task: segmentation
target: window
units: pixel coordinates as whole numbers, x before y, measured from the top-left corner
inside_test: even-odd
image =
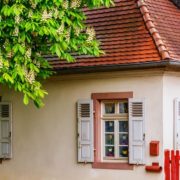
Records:
[[[92,99],[78,100],[77,108],[78,130],[78,162],[82,162],[84,163],[91,162],[93,168],[110,169],[133,169],[132,164],[145,164],[145,160],[144,156],[145,152],[145,129],[144,125],[145,119],[145,106],[144,99],[136,99],[132,98],[133,94],[132,92],[122,92],[118,93],[96,93],[92,94]]]
[[[103,151],[103,155],[102,160],[112,160],[127,161],[128,157],[128,102],[124,100],[125,101],[102,101],[101,104],[101,113],[102,129],[101,127],[102,133],[103,143],[102,147]]]

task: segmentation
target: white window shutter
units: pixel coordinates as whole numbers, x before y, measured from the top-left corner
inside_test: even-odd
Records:
[[[129,99],[129,163],[132,164],[145,164],[145,103],[144,99],[136,99],[132,98],[134,99]]]
[[[179,150],[180,148],[180,99],[178,98],[177,97],[174,101],[174,148],[175,150]]]
[[[94,158],[94,152],[93,137],[94,139],[93,132],[93,101],[91,100],[78,100],[77,107],[78,125],[78,162],[93,162]]]
[[[11,128],[12,111],[12,107],[11,103],[3,102],[1,102],[0,105],[0,158],[11,158],[12,156],[12,146],[11,141],[12,143],[11,136],[11,132],[12,126]]]

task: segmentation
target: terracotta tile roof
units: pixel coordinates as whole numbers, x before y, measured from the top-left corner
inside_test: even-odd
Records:
[[[138,6],[139,6],[145,22],[146,26],[150,33],[153,38],[156,45],[163,60],[164,59],[170,59],[169,51],[168,50],[164,42],[163,41],[162,37],[160,36],[159,31],[158,31],[156,26],[155,23],[151,17],[151,13],[150,10],[149,10],[147,5],[144,0],[139,0],[138,2]]]
[[[146,5],[147,3],[147,8],[149,9],[151,18],[162,40],[171,59],[180,61],[180,9],[174,5],[172,0],[145,0]]]
[[[64,61],[60,61],[57,57],[47,57],[50,61],[54,68],[54,69],[73,68],[92,66],[115,65],[137,63],[154,62],[158,62],[167,59],[180,59],[180,12],[173,3],[168,0],[115,0],[115,7],[108,8],[104,8],[93,10],[84,10],[88,17],[86,24],[93,25],[96,31],[97,38],[101,43],[101,48],[107,53],[101,57],[81,56],[75,56],[77,60],[75,63],[68,63]]]

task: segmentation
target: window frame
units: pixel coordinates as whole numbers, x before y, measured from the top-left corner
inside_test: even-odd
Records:
[[[129,137],[129,132],[120,132],[119,126],[120,124],[120,122],[124,122],[128,123],[128,112],[124,113],[121,113],[120,110],[120,106],[118,106],[122,103],[127,103],[128,106],[128,102],[127,98],[126,100],[122,99],[124,100],[116,100],[112,101],[112,100],[101,101],[101,126],[102,144],[102,148],[101,152],[103,152],[101,157],[102,161],[107,162],[113,161],[116,162],[128,162],[128,157],[120,157],[119,154],[120,153],[119,150],[120,147],[128,147],[129,149],[129,141],[127,145],[124,145],[120,144],[119,139],[121,134],[127,134]],[[114,157],[106,157],[105,148],[106,147],[107,147],[110,146],[114,147],[115,152]],[[114,144],[110,145],[107,145],[105,139],[105,134],[112,134],[114,137]],[[105,130],[105,126],[106,122],[113,122],[114,126],[114,131],[112,132],[106,132]],[[105,106],[106,108],[106,104],[114,104],[114,113],[106,113]]]
[[[133,98],[133,92],[112,92],[110,93],[92,93],[91,98],[93,99],[94,113],[94,161],[92,165],[93,168],[104,169],[116,169],[129,170],[133,170],[133,165],[131,165],[127,162],[106,162],[102,161],[102,135],[101,130],[102,126],[101,121],[101,102],[107,100],[128,100],[129,98]]]

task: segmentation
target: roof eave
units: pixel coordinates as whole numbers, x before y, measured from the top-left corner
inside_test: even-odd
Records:
[[[77,67],[59,68],[58,68],[54,70],[58,73],[56,74],[69,74],[84,73],[101,72],[113,71],[126,70],[134,70],[158,68],[163,68],[166,70],[180,70],[180,60],[165,60],[161,61],[156,61],[142,62],[136,63],[118,64],[107,65],[93,66]]]

